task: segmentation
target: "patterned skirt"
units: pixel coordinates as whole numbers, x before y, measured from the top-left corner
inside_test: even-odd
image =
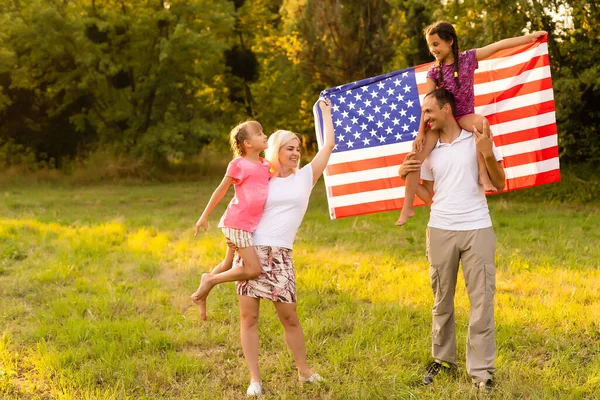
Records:
[[[268,300],[276,302],[292,303],[296,303],[296,285],[294,268],[292,258],[292,250],[285,248],[257,245],[255,247],[259,261],[262,267],[262,273],[256,279],[236,282],[236,290],[239,295]],[[243,265],[243,260],[236,252],[233,263],[233,268],[240,267]]]

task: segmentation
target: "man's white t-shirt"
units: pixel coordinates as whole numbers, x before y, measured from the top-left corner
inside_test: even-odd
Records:
[[[479,185],[477,154],[475,138],[471,132],[462,130],[459,136],[450,144],[438,142],[423,164],[421,171],[421,178],[425,180],[434,181],[434,193],[428,226],[439,229],[459,231],[481,229],[493,226],[491,220],[483,186]],[[493,151],[497,161],[502,161],[502,156],[494,145]]]
[[[293,249],[293,243],[298,229],[307,210],[309,199],[313,186],[313,176],[312,165],[308,164],[294,174],[284,178],[274,177],[269,181],[267,198],[261,219],[253,235],[255,245],[261,245]]]

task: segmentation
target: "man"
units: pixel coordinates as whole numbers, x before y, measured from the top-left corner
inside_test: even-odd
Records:
[[[494,363],[496,352],[494,319],[495,267],[495,238],[483,187],[478,184],[477,151],[483,154],[491,181],[499,191],[505,187],[505,175],[501,164],[502,158],[495,147],[486,121],[481,133],[474,128],[473,133],[462,130],[454,118],[455,107],[453,95],[445,89],[438,89],[426,95],[423,101],[423,116],[432,129],[440,132],[439,141],[421,167],[419,160],[412,159],[415,153],[410,153],[400,168],[400,176],[404,179],[407,173],[420,170],[423,183],[418,186],[417,195],[432,207],[427,230],[427,254],[430,265],[430,277],[434,295],[432,341],[433,358],[423,384],[431,384],[437,374],[456,365],[456,346],[454,308],[454,298],[459,262],[462,261],[462,267],[471,306],[466,355],[466,367],[475,387],[488,393],[493,387],[492,376],[495,370]]]

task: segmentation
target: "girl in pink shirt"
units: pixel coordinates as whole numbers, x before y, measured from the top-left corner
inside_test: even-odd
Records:
[[[223,271],[215,274],[203,274],[199,288],[191,297],[194,302],[199,305],[201,318],[206,320],[206,298],[210,290],[217,284],[225,282],[240,281],[257,278],[261,272],[261,266],[255,250],[252,235],[260,220],[268,192],[268,182],[271,176],[270,163],[258,155],[267,148],[267,136],[263,133],[262,126],[256,121],[251,120],[234,127],[230,134],[230,143],[235,157],[229,164],[224,178],[211,197],[204,211],[195,226],[195,237],[202,227],[206,232],[208,216],[224,196],[232,183],[234,185],[235,193],[218,225],[228,239],[236,245],[239,254],[244,262],[242,268],[231,269],[234,253],[231,247],[227,247],[226,256],[214,270]]]
[[[458,39],[453,25],[445,21],[439,21],[425,28],[424,32],[429,49],[437,62],[428,70],[426,93],[430,93],[437,88],[444,88],[448,90],[454,95],[456,108],[455,117],[461,128],[472,133],[474,127],[482,133],[485,117],[474,113],[474,72],[478,67],[478,61],[486,58],[501,50],[534,41],[547,33],[543,31],[539,31],[526,35],[502,40],[481,48],[474,49],[459,53]],[[437,143],[440,134],[426,128],[424,121],[422,117],[418,135],[413,144],[413,151],[417,153],[416,158],[421,161],[425,160]],[[414,216],[413,202],[419,181],[419,173],[410,173],[406,176],[404,205],[396,225],[404,225],[410,217]],[[480,182],[486,192],[496,191],[490,180],[482,155],[478,153],[479,175]]]

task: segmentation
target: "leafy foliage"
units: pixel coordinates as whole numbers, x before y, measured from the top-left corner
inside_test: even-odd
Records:
[[[323,88],[430,61],[422,33],[424,27],[437,19],[447,19],[457,26],[461,48],[479,47],[504,38],[543,28],[550,33],[549,39],[562,161],[573,162],[598,162],[600,146],[600,115],[595,106],[600,97],[599,50],[600,32],[598,24],[600,5],[584,0],[521,0],[510,2],[497,0],[427,1],[421,0],[170,0],[114,0],[81,2],[52,0],[0,1],[0,146],[21,150],[23,157],[3,157],[4,164],[32,158],[45,165],[63,165],[65,160],[84,156],[94,149],[160,164],[191,158],[207,145],[223,146],[229,128],[247,117],[258,119],[268,132],[281,127],[301,133],[308,148],[313,144],[312,105]]]

